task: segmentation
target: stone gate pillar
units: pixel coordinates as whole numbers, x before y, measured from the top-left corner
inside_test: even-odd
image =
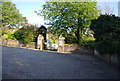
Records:
[[[41,35],[39,35],[37,41],[38,39],[37,44],[38,47],[37,48],[41,50],[45,49],[44,48],[44,37]]]
[[[64,52],[64,48],[65,40],[64,42],[65,38],[61,35],[60,35],[58,43],[58,48],[57,52]]]

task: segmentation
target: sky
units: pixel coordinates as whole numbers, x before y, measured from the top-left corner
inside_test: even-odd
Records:
[[[44,18],[40,16],[39,16],[33,11],[37,11],[41,9],[42,9],[42,5],[46,2],[12,2],[15,3],[17,8],[23,16],[27,18],[29,23],[33,24],[37,25],[35,24],[39,25],[42,24],[40,25],[44,25]]]
[[[35,13],[34,12],[34,11],[38,11],[38,10],[42,9],[42,5],[46,3],[45,2],[44,0],[33,0],[35,1],[31,0],[12,0],[13,3],[15,3],[17,8],[23,16],[27,18],[29,23],[40,26],[41,25],[43,25],[47,27],[48,26],[44,24],[45,22],[44,23],[44,18],[40,16],[39,16]],[[100,8],[101,9],[102,9],[103,14],[105,12],[105,8],[109,7],[113,13],[111,14],[115,14],[117,17],[118,13],[118,1],[120,0],[113,0],[115,1],[111,0],[102,0],[98,1],[98,4],[97,4]]]

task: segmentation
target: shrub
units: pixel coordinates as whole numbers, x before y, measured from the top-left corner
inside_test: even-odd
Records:
[[[8,39],[15,39],[14,34],[14,32],[10,32],[9,34],[8,32]]]
[[[87,48],[93,49],[95,46],[95,40],[84,40],[82,44],[82,46],[86,47]]]
[[[90,27],[94,32],[94,36],[96,39],[96,47],[98,51],[102,54],[120,54],[120,18],[115,16],[116,15],[101,15],[97,20],[93,20],[92,23]]]
[[[36,32],[36,27],[32,25],[28,25],[26,26],[25,26],[20,29],[14,33],[14,37],[19,41],[24,44],[26,44],[34,41],[35,40]]]

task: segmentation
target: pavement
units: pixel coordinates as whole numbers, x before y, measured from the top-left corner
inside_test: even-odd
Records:
[[[20,48],[4,46],[2,46],[2,78],[5,79],[120,79],[120,72],[119,68],[117,68],[101,61],[90,56],[79,55],[73,54],[64,54],[60,53],[43,51],[35,50]]]

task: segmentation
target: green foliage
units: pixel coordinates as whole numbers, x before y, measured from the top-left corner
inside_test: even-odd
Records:
[[[88,48],[93,49],[95,46],[95,38],[94,37],[89,35],[90,36],[86,36],[81,40],[83,41],[82,46]]]
[[[4,39],[8,39],[8,35],[4,35],[3,37]]]
[[[49,40],[51,44],[57,44],[58,42],[58,36],[56,36],[52,34],[48,34],[48,39],[46,40]],[[48,32],[47,31],[47,33],[48,33]]]
[[[4,38],[5,39],[15,39],[13,35],[14,33],[12,30],[12,28],[5,26],[7,27],[1,27],[1,34]],[[11,30],[11,31],[10,32],[10,30]]]
[[[82,44],[82,46],[86,47],[87,48],[93,49],[95,46],[95,40],[84,40]]]
[[[14,34],[14,32],[10,32],[9,34],[8,32],[8,38],[6,39],[15,39]]]
[[[15,5],[16,4],[14,4],[11,2],[10,1],[6,2],[4,0],[0,2],[2,3],[1,6],[2,10],[1,10],[0,14],[2,14],[2,18],[0,18],[0,21],[2,21],[2,25],[5,26],[7,25],[12,27],[15,26],[21,25],[24,21],[24,23],[28,21],[27,20],[24,16],[23,18],[22,16],[19,12]]]
[[[0,39],[2,36],[2,31],[0,27]]]
[[[1,33],[2,35],[7,34],[8,34],[6,30],[1,29]]]
[[[50,44],[55,44],[57,42],[55,40],[51,39],[46,39],[50,41]]]
[[[55,35],[60,36],[62,33],[65,38],[69,39],[71,38],[71,40],[75,39],[74,43],[76,43],[76,41],[79,45],[81,43],[78,41],[82,40],[82,37],[85,32],[86,31],[88,31],[85,29],[89,29],[89,25],[90,25],[92,19],[94,19],[98,17],[98,13],[97,4],[96,2],[61,2],[63,3],[57,2],[47,2],[45,3],[47,4],[43,5],[43,9],[41,11],[37,12],[36,13],[41,16],[45,16],[44,17],[47,21],[48,19],[48,23],[45,23],[51,26],[49,27],[48,31]],[[72,37],[69,38],[70,35],[72,35]]]
[[[68,44],[77,44],[77,39],[75,35],[73,34],[67,34],[65,37],[65,43]]]
[[[5,39],[15,39],[13,33],[14,35],[14,31],[17,29],[15,28],[11,28],[7,26],[3,26],[5,27],[1,27],[1,34],[4,38]]]
[[[120,18],[115,16],[116,15],[101,15],[97,20],[93,20],[92,23],[90,27],[94,32],[95,33],[94,36],[96,39],[96,45],[97,45],[96,47],[98,51],[102,54],[108,54],[106,53],[112,54],[116,54],[114,53],[119,54],[120,54]]]
[[[34,41],[36,36],[37,36],[37,32],[36,31],[37,27],[32,25],[26,25],[14,33],[14,37],[18,40],[24,44],[26,44]]]

